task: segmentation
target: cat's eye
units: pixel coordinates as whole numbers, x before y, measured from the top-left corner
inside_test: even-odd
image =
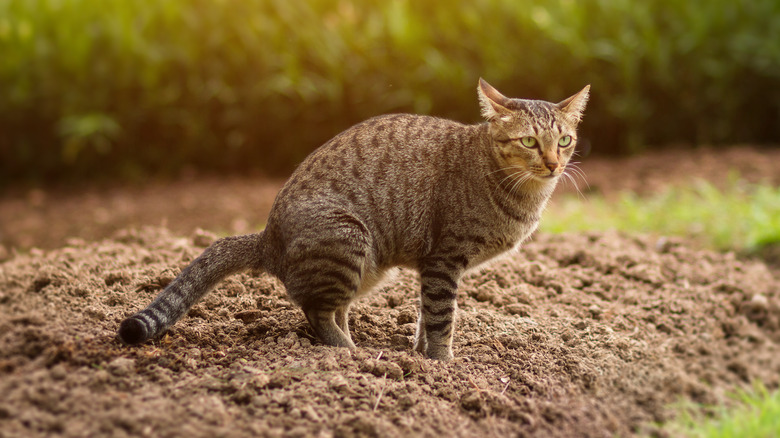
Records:
[[[522,145],[528,148],[532,148],[536,147],[537,143],[537,140],[533,137],[528,136],[526,137],[522,137],[521,140]]]
[[[565,147],[569,146],[572,142],[572,140],[571,136],[567,135],[559,139],[558,144],[561,147]]]

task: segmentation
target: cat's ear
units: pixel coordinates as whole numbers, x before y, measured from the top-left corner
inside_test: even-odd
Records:
[[[481,77],[479,80],[478,92],[479,100],[481,108],[481,112],[484,118],[490,121],[503,116],[508,116],[512,113],[506,106],[509,100],[483,79]]]
[[[586,85],[580,92],[556,104],[557,107],[576,123],[580,121],[589,97],[590,85]]]

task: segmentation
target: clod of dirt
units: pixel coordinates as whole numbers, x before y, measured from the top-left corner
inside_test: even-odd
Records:
[[[57,250],[16,254],[0,266],[0,436],[97,436],[101,435],[178,436],[483,436],[627,436],[658,431],[651,423],[667,421],[675,411],[667,406],[683,397],[705,405],[727,400],[726,393],[760,379],[772,390],[780,385],[780,280],[766,265],[725,254],[694,250],[681,240],[602,233],[537,237],[516,255],[462,278],[453,362],[429,361],[411,350],[420,285],[415,274],[404,270],[394,282],[353,305],[350,323],[357,350],[324,347],[313,336],[302,313],[285,298],[283,285],[271,277],[246,272],[223,282],[162,338],[136,347],[123,346],[115,337],[120,320],[146,306],[214,237],[203,231],[183,239],[157,227],[121,231],[115,238],[92,243],[78,242]]]
[[[109,372],[116,376],[125,377],[130,375],[135,372],[135,359],[119,357],[113,360],[106,366]]]
[[[378,377],[386,376],[387,377],[396,380],[402,380],[404,373],[401,367],[393,362],[381,361],[373,359],[365,359],[360,366],[360,370],[364,372],[370,373]]]

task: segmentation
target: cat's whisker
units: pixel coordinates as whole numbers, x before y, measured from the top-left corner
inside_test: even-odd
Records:
[[[498,184],[499,186],[503,184],[505,181],[509,180],[513,180],[514,177],[520,173],[524,172],[523,171],[522,169],[516,168],[517,170],[514,172],[509,174],[502,179]]]
[[[575,175],[581,179],[590,188],[581,169],[575,164],[570,162],[562,174],[566,177],[566,180],[570,181],[577,192],[582,199],[586,199],[580,188],[575,177]]]
[[[585,196],[580,189],[578,185],[574,179],[573,176],[567,173],[562,174],[570,181],[581,199],[585,199],[586,197]]]
[[[502,180],[497,183],[497,187],[501,187],[507,180],[511,181],[507,184],[514,186],[515,178],[519,175],[524,175],[526,171],[516,166],[510,166],[503,169],[503,170],[514,169],[515,171],[506,175]],[[505,201],[509,199],[510,194],[505,193]],[[511,189],[507,192],[511,193],[512,191]]]
[[[528,181],[533,178],[532,174],[528,172],[524,172],[521,176],[522,177],[518,178],[510,191],[511,195],[515,194],[517,190],[521,189],[524,184]]]
[[[578,176],[585,184],[588,189],[590,189],[589,183],[587,181],[584,174],[580,171],[576,170],[572,172],[574,173],[574,175]]]
[[[573,173],[581,179],[586,185],[589,190],[591,188],[590,187],[585,174],[583,170],[576,164],[580,164],[577,162],[572,163],[570,162],[567,166],[565,172],[570,170]]]
[[[496,173],[512,169],[519,169],[518,167],[514,165],[511,165],[506,167],[498,169],[487,174],[487,176],[490,176]]]
[[[518,184],[522,184],[530,178],[530,173],[527,171],[516,166],[512,166],[516,171],[508,175],[498,183],[499,188],[507,179],[510,179],[510,188],[503,193],[504,202],[508,202],[513,195],[518,186]]]
[[[510,197],[514,195],[514,191],[519,181],[520,181],[524,178],[526,174],[524,170],[520,169],[511,175],[512,176],[511,185],[507,191],[504,194],[505,201],[509,201]]]
[[[505,201],[508,201],[513,194],[519,180],[525,181],[527,180],[528,172],[525,170],[516,166],[511,166],[504,169],[515,169],[515,172],[510,173],[506,176],[497,184],[499,187],[504,184],[505,181],[509,180],[511,185],[510,189],[506,192],[504,194]]]

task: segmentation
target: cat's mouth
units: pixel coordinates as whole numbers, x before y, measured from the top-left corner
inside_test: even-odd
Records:
[[[547,184],[554,182],[559,175],[554,172],[546,174],[543,175],[538,173],[532,173],[532,179],[538,182],[538,183]]]

